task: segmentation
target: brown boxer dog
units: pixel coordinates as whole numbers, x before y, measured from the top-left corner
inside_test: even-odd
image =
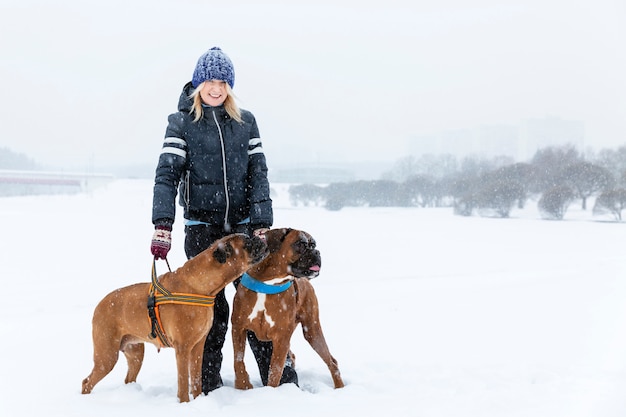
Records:
[[[320,325],[318,301],[313,288],[309,280],[318,276],[321,265],[321,256],[311,235],[303,231],[283,228],[269,230],[265,235],[270,254],[261,262],[250,269],[243,277],[237,288],[233,303],[232,324],[232,337],[234,352],[235,389],[248,389],[252,388],[245,366],[244,357],[247,330],[253,331],[259,340],[271,341],[273,346],[268,379],[268,386],[278,387],[287,356],[290,352],[290,339],[297,325],[301,324],[305,338],[327,365],[331,373],[335,388],[344,387],[336,359],[331,355]]]
[[[145,342],[152,343],[160,349],[161,343],[152,336],[152,325],[147,306],[151,283],[139,283],[116,290],[104,297],[94,310],[93,323],[94,366],[92,372],[82,383],[82,394],[89,394],[96,384],[109,373],[117,362],[119,351],[123,352],[128,362],[128,370],[125,383],[135,382],[143,361]],[[257,237],[251,238],[243,234],[233,234],[214,242],[210,247],[175,270],[161,275],[158,281],[161,286],[172,293],[213,296],[268,254],[268,249],[265,243]],[[204,342],[213,322],[213,307],[204,305],[162,304],[159,308],[161,328],[169,345],[175,349],[178,379],[178,398],[180,402],[189,402],[189,391],[191,378],[191,392],[194,398],[202,392],[201,379],[201,368]]]

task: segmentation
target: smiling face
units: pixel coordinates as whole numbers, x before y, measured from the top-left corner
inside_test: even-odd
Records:
[[[226,99],[228,94],[226,86],[226,82],[218,80],[209,80],[204,82],[202,87],[200,91],[200,96],[204,104],[214,107],[222,105]]]

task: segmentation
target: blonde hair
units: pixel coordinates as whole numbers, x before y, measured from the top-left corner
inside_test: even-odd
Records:
[[[241,112],[235,101],[234,95],[230,86],[226,82],[227,97],[223,104],[226,111],[230,117],[240,123],[242,123]],[[204,82],[194,89],[190,97],[193,101],[191,113],[195,114],[193,122],[198,122],[203,116],[202,100],[200,94],[200,92],[204,85]]]

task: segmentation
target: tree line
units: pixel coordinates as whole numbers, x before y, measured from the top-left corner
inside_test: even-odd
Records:
[[[0,169],[21,170],[32,170],[41,168],[35,161],[24,154],[15,152],[3,146],[0,150]]]
[[[311,184],[292,185],[289,189],[291,203],[298,205],[319,205],[331,210],[339,210],[344,207],[355,206],[384,207],[452,207],[455,214],[466,216],[477,215],[507,218],[514,208],[524,208],[530,199],[537,200],[537,206],[543,218],[559,220],[563,218],[569,206],[578,200],[583,210],[587,210],[588,200],[594,196],[593,214],[610,214],[619,222],[622,218],[622,212],[626,205],[626,145],[615,150],[607,149],[584,155],[571,145],[548,147],[538,150],[529,162],[515,162],[509,157],[484,158],[480,157],[466,157],[459,160],[450,154],[407,157],[397,161],[392,170],[383,174],[379,180],[363,180],[350,182],[332,183],[323,186]]]

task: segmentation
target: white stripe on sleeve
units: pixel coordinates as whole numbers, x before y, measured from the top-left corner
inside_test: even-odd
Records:
[[[174,137],[167,137],[164,139],[164,143],[169,144],[177,144],[181,146],[186,146],[187,144],[185,140],[180,138]]]
[[[165,154],[167,153],[177,155],[186,158],[187,153],[185,150],[177,148],[171,147],[164,147],[161,152],[161,154]]]

